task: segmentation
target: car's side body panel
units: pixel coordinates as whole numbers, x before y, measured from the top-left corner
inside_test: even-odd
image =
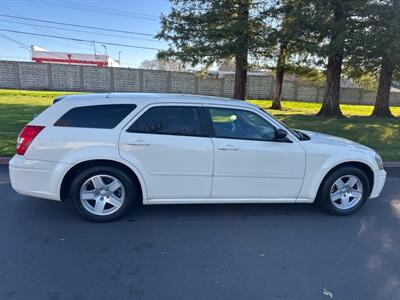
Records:
[[[130,133],[126,132],[121,134],[120,145],[120,152],[122,157],[133,164],[137,165],[141,169],[149,190],[148,199],[164,198],[179,199],[191,198],[193,197],[201,199],[210,198],[213,166],[213,146],[211,140],[206,137],[172,136],[135,133]]]
[[[306,153],[306,170],[304,178],[303,186],[296,202],[312,202],[314,201],[321,183],[330,170],[341,164],[356,162],[364,164],[370,168],[374,172],[378,172],[379,170],[372,158],[361,151],[346,150],[341,147],[333,145],[309,143],[306,141],[301,144]]]
[[[29,160],[20,155],[16,155],[9,161],[10,181],[14,190],[21,194],[53,200],[60,200],[60,187],[62,179],[68,169],[74,167],[71,165],[57,162],[53,162],[38,160]]]
[[[312,137],[311,141],[299,141],[290,131],[287,136],[292,143],[287,143],[225,139],[212,137],[199,137],[129,133],[125,131],[148,107],[156,105],[178,105],[232,107],[249,110],[261,115],[257,107],[241,101],[223,100],[210,97],[144,94],[127,95],[121,94],[96,94],[98,95],[68,96],[47,109],[29,124],[34,125],[42,125],[47,126],[31,144],[24,156],[16,155],[10,162],[10,175],[13,188],[22,194],[56,200],[60,200],[61,181],[71,168],[82,162],[94,160],[107,160],[122,163],[131,169],[137,176],[141,185],[144,204],[207,203],[238,203],[313,202],[323,179],[330,170],[341,163],[350,162],[360,162],[370,167],[374,175],[374,183],[370,197],[377,197],[382,189],[386,175],[385,171],[379,169],[370,152],[359,145],[355,146],[348,141],[339,143],[333,139],[319,142],[318,137]],[[138,106],[113,129],[105,129],[58,127],[53,125],[66,111],[77,106],[109,104],[111,103],[133,103]],[[283,128],[278,122],[268,115],[262,116],[277,128]],[[228,145],[241,150],[233,151],[218,149]],[[139,141],[143,141],[142,145],[128,145]]]
[[[272,142],[227,139],[213,138],[213,142],[215,147],[215,162],[212,198],[234,198],[249,199],[253,198],[282,199],[291,199],[295,201],[302,185],[304,175],[305,163],[305,155],[304,151],[298,143]]]
[[[213,185],[211,197],[214,199],[239,199],[253,201],[256,199],[269,202],[274,202],[278,199],[285,199],[284,202],[295,202],[301,188],[303,180],[305,168],[305,152],[295,137],[289,133],[288,140],[280,142],[276,141],[236,139],[230,138],[212,137],[215,152],[214,159],[214,166]],[[250,112],[260,117],[265,120],[276,129],[281,128],[280,124],[265,114],[256,107],[241,107],[240,110]],[[238,109],[237,107],[226,105],[221,105],[203,104],[206,109]]]
[[[90,96],[88,100],[86,94],[82,99],[78,96],[70,101],[60,101],[46,109],[46,110],[29,123],[33,125],[43,124],[47,125],[40,134],[32,143],[23,157],[16,156],[10,163],[12,168],[16,168],[16,172],[22,168],[29,168],[24,174],[28,177],[36,176],[38,181],[49,182],[49,188],[42,188],[49,191],[49,196],[47,197],[47,192],[35,192],[35,189],[30,189],[26,194],[33,196],[60,200],[60,192],[62,181],[64,177],[72,167],[80,163],[95,160],[105,160],[118,162],[127,166],[135,173],[139,180],[142,189],[143,197],[147,198],[147,190],[142,176],[140,170],[120,156],[118,146],[119,136],[123,126],[139,112],[143,107],[143,103],[138,103],[137,108],[132,112],[118,125],[112,129],[85,128],[63,127],[53,126],[56,121],[67,111],[72,108],[80,106],[111,104],[104,94],[98,94],[100,95]],[[30,170],[31,164],[40,166],[41,172]],[[133,103],[128,99],[122,99],[117,103]],[[48,178],[42,177],[48,173]]]
[[[169,103],[155,103],[148,105],[143,109],[125,125],[120,134],[119,147],[120,156],[125,160],[136,166],[144,177],[148,189],[147,198],[142,199],[144,203],[152,199],[164,198],[169,199],[184,199],[194,197],[201,199],[205,199],[210,197],[211,192],[214,152],[212,143],[209,137],[169,135],[128,132],[128,128],[147,111],[156,107],[165,107],[184,106],[194,108],[202,107],[200,103],[184,104],[186,103],[167,102]]]

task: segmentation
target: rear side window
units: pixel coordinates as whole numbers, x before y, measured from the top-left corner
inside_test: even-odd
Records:
[[[161,134],[192,136],[204,136],[199,115],[199,109],[195,107],[183,106],[160,106],[151,108],[148,110],[133,123],[127,131],[130,132],[140,133]]]
[[[68,127],[93,128],[107,129],[111,129],[115,127],[130,113],[137,107],[133,104],[114,104],[110,105],[99,105],[79,107],[74,108],[65,113],[53,126]]]

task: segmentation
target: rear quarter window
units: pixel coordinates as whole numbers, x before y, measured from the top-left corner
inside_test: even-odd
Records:
[[[59,119],[55,122],[54,126],[63,127],[95,128],[106,129],[111,129],[115,127],[129,114],[137,107],[133,104],[107,104],[105,105],[98,105],[78,107],[73,108],[67,112]]]

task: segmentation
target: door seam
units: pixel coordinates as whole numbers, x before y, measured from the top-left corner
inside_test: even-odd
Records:
[[[215,165],[215,147],[213,139],[210,136],[210,140],[212,144],[213,150],[213,158],[212,175],[211,188],[209,198],[212,199],[213,191],[214,181]]]

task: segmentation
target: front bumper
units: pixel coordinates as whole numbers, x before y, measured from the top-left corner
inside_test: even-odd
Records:
[[[385,170],[374,171],[374,184],[371,193],[370,198],[375,198],[379,196],[384,186],[386,179],[386,174],[387,174]]]
[[[15,155],[9,162],[9,170],[11,186],[17,192],[21,194],[36,197],[54,200],[60,200],[60,193],[61,179],[63,178],[63,174],[67,168],[69,164],[54,162],[34,160],[28,160],[19,155]]]

